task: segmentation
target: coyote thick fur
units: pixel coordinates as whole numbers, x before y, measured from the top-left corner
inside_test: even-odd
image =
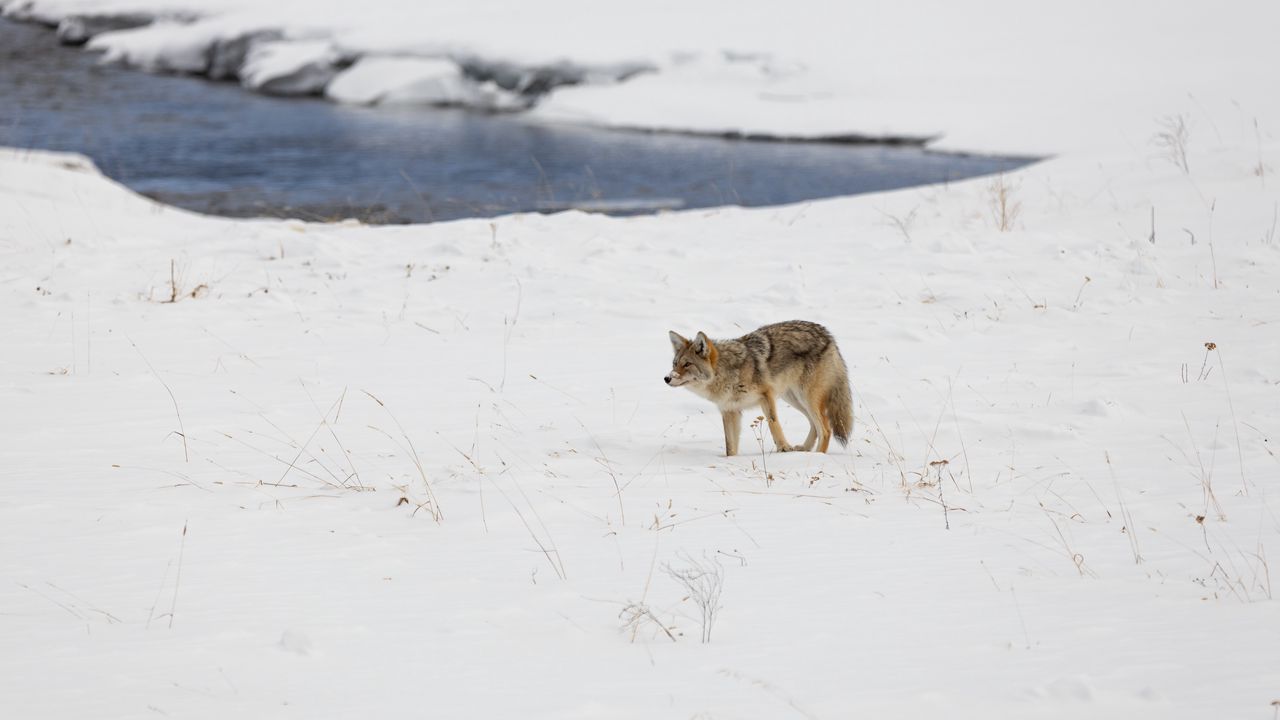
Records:
[[[736,339],[712,340],[699,331],[692,341],[673,331],[669,333],[674,353],[671,373],[663,379],[671,387],[685,387],[714,403],[721,412],[724,429],[726,456],[738,454],[742,409],[759,406],[779,451],[828,451],[831,436],[846,446],[853,425],[852,400],[846,365],[830,332],[819,324],[797,320],[767,325]],[[810,432],[804,443],[790,446],[778,421],[776,402],[780,398],[799,410],[810,422]]]

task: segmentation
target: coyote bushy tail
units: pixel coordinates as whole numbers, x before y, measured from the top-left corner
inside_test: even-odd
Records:
[[[832,427],[832,434],[842,446],[847,446],[853,429],[853,419],[851,390],[847,376],[842,375],[833,385],[828,395],[827,406]]]

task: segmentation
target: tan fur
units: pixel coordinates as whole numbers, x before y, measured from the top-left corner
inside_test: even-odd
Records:
[[[674,352],[672,371],[665,379],[671,386],[683,386],[714,403],[721,410],[727,456],[737,454],[743,409],[759,406],[778,451],[828,451],[832,435],[845,446],[852,430],[852,401],[846,366],[833,337],[823,326],[805,321],[790,321],[765,326],[736,339],[713,341],[700,331],[692,341],[672,331],[670,337]],[[776,405],[778,398],[797,408],[810,421],[810,433],[802,445],[789,445],[778,420]]]

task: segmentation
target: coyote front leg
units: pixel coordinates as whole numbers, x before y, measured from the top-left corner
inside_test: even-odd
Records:
[[[741,411],[733,410],[735,411],[722,411],[722,417],[725,439],[726,456],[735,456],[738,452],[741,426]]]

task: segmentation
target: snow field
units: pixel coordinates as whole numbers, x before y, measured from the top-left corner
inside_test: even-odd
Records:
[[[1272,568],[1279,537],[1276,437],[1280,423],[1280,199],[1270,43],[1276,4],[1082,3],[1029,10],[1013,3],[875,3],[835,13],[828,4],[631,5],[603,13],[588,3],[277,3],[42,0],[4,3],[4,13],[56,23],[78,15],[140,12],[162,17],[157,25],[96,35],[90,46],[139,67],[211,74],[215,66],[257,89],[328,92],[340,101],[431,101],[472,92],[452,69],[579,73],[589,81],[544,92],[530,117],[622,127],[788,135],[942,136],[939,148],[1063,155],[1007,177],[773,208],[726,208],[622,219],[570,213],[387,228],[197,217],[132,195],[74,156],[0,149],[0,564],[9,582],[0,584],[0,697],[13,717],[721,717],[1273,717],[1280,682]],[[720,422],[710,404],[660,384],[670,362],[666,330],[727,336],[790,317],[823,322],[838,338],[856,391],[854,442],[831,455],[777,454],[748,434],[741,457],[722,458]],[[697,602],[673,576],[700,564],[724,582],[709,644]],[[787,408],[782,423],[794,441],[806,425]],[[511,99],[490,86],[485,103]]]
[[[1278,680],[1271,561],[1278,539],[1275,433],[1280,424],[1276,186],[1263,168],[1280,166],[1280,148],[1191,147],[1189,175],[1148,147],[1140,154],[1059,158],[1006,178],[766,209],[729,208],[624,219],[570,213],[385,228],[202,218],[133,196],[75,157],[7,149],[0,157],[0,251],[4,252],[0,549],[10,582],[0,593],[8,651],[0,654],[0,688],[15,716],[252,716],[839,717],[854,711],[889,716],[1266,716]],[[719,420],[710,404],[660,384],[669,362],[668,329],[727,336],[791,316],[821,321],[839,338],[855,386],[855,439],[833,455],[777,454],[745,432],[742,456],[724,459]],[[697,564],[719,566],[721,607],[705,646],[697,603],[670,574]],[[1004,233],[992,211],[1000,182],[1018,215]],[[782,422],[794,441],[806,426],[787,409]]]

